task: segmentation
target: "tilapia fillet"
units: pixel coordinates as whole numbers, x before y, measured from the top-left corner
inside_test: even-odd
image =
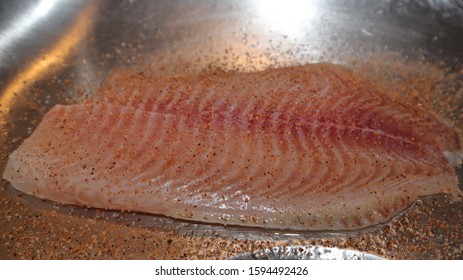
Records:
[[[128,80],[118,81],[103,89],[93,98],[77,105],[57,105],[47,114],[34,132],[9,158],[3,177],[23,192],[58,202],[92,207],[146,212],[195,221],[281,229],[306,230],[352,230],[386,222],[411,205],[418,197],[440,193],[459,195],[458,183],[454,167],[462,162],[462,135],[447,121],[435,114],[390,97],[374,86],[341,67],[324,63],[252,73],[206,74],[193,77],[147,78],[135,76]]]

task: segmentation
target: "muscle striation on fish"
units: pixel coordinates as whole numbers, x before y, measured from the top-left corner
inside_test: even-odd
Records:
[[[306,230],[353,230],[387,222],[406,209],[420,197],[441,193],[459,196],[458,180],[453,167],[461,164],[463,143],[460,131],[448,121],[434,113],[390,96],[343,67],[326,64],[309,65],[268,70],[257,73],[233,73],[203,74],[192,77],[170,77],[148,78],[134,75],[130,80],[115,81],[81,104],[56,106],[47,114],[34,132],[9,158],[3,177],[23,192],[62,203],[101,208],[147,212],[194,221],[279,229]]]

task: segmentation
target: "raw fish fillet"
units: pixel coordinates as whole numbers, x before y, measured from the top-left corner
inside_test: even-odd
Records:
[[[462,134],[446,120],[433,113],[389,96],[373,85],[341,67],[325,64],[316,64],[251,73],[232,73],[206,74],[193,77],[172,77],[150,78],[134,76],[126,80],[115,81],[91,99],[76,105],[57,105],[47,114],[32,135],[10,156],[3,177],[23,192],[58,202],[92,207],[147,212],[194,221],[280,229],[305,230],[353,230],[387,222],[406,209],[421,196],[444,193],[457,197],[460,192],[454,167],[462,163]]]

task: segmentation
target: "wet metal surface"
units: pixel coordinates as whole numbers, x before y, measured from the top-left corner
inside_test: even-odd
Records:
[[[232,258],[238,260],[380,260],[383,258],[370,254],[368,254],[353,250],[347,250],[336,248],[329,248],[314,246],[294,246],[292,247],[276,247],[258,251],[251,253],[246,253],[240,254]]]
[[[295,0],[279,1],[250,0],[246,1],[86,1],[43,0],[39,1],[1,1],[0,6],[0,170],[4,168],[8,155],[33,131],[43,115],[55,104],[73,102],[88,96],[113,73],[122,69],[172,75],[182,74],[212,68],[241,71],[257,71],[270,67],[324,61],[346,65],[355,70],[364,69],[358,65],[370,64],[380,77],[393,56],[400,64],[415,61],[441,69],[445,74],[434,88],[450,85],[445,91],[452,100],[463,100],[455,96],[463,96],[461,84],[452,82],[463,80],[463,5],[461,1],[299,1]],[[156,216],[62,206],[21,195],[3,180],[0,192],[0,258],[225,258],[280,246],[336,246],[372,252],[388,258],[463,258],[463,203],[449,203],[447,198],[427,199],[390,224],[372,231],[331,235],[267,232],[181,222]],[[442,105],[438,109],[462,126],[463,104],[455,102],[451,114]],[[389,72],[392,81],[403,80],[404,75],[396,77]],[[451,83],[440,82],[446,77],[454,77]],[[378,60],[378,67],[371,58]]]

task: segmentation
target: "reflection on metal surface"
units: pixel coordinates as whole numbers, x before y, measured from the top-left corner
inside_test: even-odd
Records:
[[[86,35],[90,28],[92,15],[96,12],[97,6],[90,4],[80,12],[75,21],[69,29],[57,43],[47,52],[41,55],[31,62],[29,66],[22,71],[5,87],[0,100],[0,106],[4,108],[9,108],[14,97],[30,87],[32,83],[43,75],[52,71],[54,67],[59,67],[67,56],[71,53],[72,49],[77,46]]]
[[[269,29],[271,30],[289,37],[296,38],[304,36],[304,32],[318,13],[320,3],[316,1],[296,0],[278,1],[280,0],[255,0],[254,3],[258,20],[260,24],[262,24],[264,29]]]
[[[47,16],[56,5],[56,4],[63,0],[41,0],[34,8],[29,11],[25,12],[22,16],[18,18],[13,22],[9,28],[0,34],[0,63],[2,60],[3,56],[7,53],[6,50],[10,45],[14,43],[20,38],[26,35],[35,24],[40,20]]]
[[[240,254],[232,258],[238,260],[382,260],[383,258],[375,255],[354,250],[335,248],[331,248],[319,246],[291,246],[289,247],[282,246],[269,249],[260,250],[252,253],[246,253]]]

